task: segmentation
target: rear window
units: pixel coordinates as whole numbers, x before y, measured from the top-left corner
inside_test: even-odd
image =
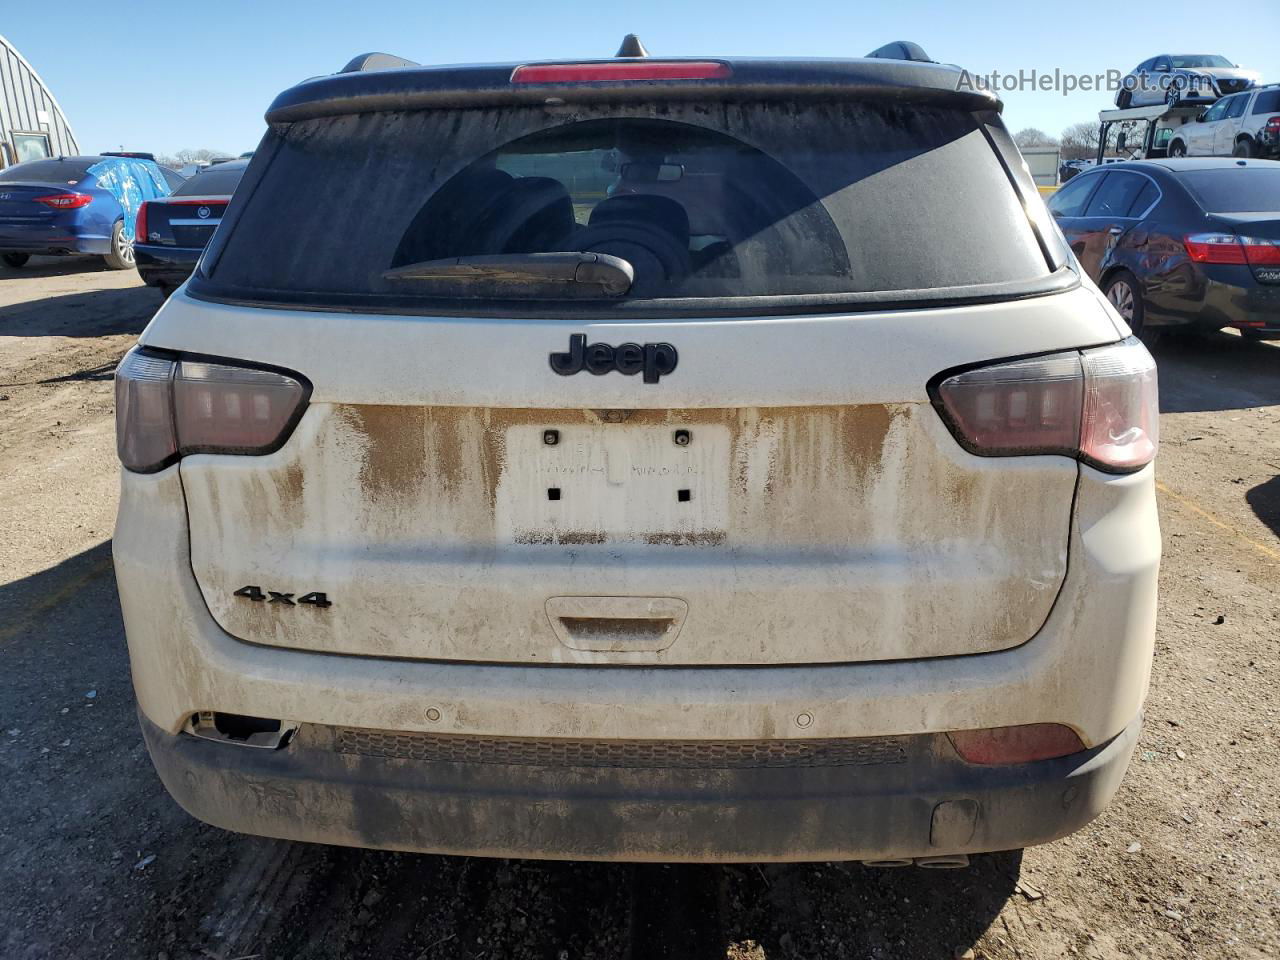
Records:
[[[1280,113],[1280,90],[1270,90],[1257,93],[1252,112],[1253,114],[1276,113]]]
[[[1280,166],[1272,168],[1229,168],[1183,172],[1178,175],[1179,181],[1188,188],[1199,205],[1206,211],[1215,213],[1280,212]]]
[[[92,160],[40,160],[17,164],[0,171],[0,182],[34,182],[75,184],[85,177],[90,166],[98,162],[96,158]]]
[[[904,292],[1033,281],[1049,276],[1049,266],[1006,171],[975,115],[931,106],[847,103],[672,103],[656,108],[629,104],[367,114],[302,121],[270,136],[258,160],[270,162],[213,258],[212,274],[196,291],[285,302],[296,300],[442,309],[383,273],[409,264],[463,257],[579,251],[613,254],[630,262],[636,278],[623,301],[692,301],[694,311],[708,300]]]
[[[174,191],[174,196],[208,196],[231,195],[243,176],[244,167],[229,169],[214,169],[204,172],[197,172]]]

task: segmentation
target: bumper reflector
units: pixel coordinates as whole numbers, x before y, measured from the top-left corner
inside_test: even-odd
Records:
[[[950,732],[948,736],[957,752],[967,763],[982,765],[1011,765],[1055,758],[1082,751],[1087,748],[1073,729],[1063,725],[1050,722],[1023,725]]]

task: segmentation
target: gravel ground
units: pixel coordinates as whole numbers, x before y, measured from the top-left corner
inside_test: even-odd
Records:
[[[108,549],[115,499],[110,372],[160,302],[131,272],[107,272],[94,261],[35,261],[23,271],[0,270],[0,802],[0,956],[17,960],[52,957],[175,960],[254,958],[565,958],[834,958],[1265,957],[1280,952],[1280,736],[1280,663],[1280,347],[1229,336],[1173,343],[1159,353],[1164,410],[1158,475],[1166,553],[1155,670],[1144,737],[1118,799],[1094,824],[1069,839],[1031,850],[977,858],[968,871],[870,870],[851,864],[715,867],[547,863],[401,855],[286,843],[227,834],[192,821],[169,800],[153,774],[138,733]]]

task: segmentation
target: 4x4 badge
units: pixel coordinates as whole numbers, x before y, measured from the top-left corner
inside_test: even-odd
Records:
[[[657,384],[661,376],[675,371],[678,361],[678,353],[673,345],[665,342],[644,344],[624,343],[616,347],[603,343],[587,344],[585,334],[571,334],[568,352],[554,352],[550,354],[550,365],[554,372],[563,376],[569,376],[585,370],[596,376],[615,370],[628,376],[643,372],[643,382]]]

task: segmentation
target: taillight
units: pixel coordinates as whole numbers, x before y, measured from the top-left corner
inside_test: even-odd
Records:
[[[186,454],[205,453],[256,455],[273,452],[285,442],[304,410],[311,389],[298,375],[253,367],[191,359],[169,359],[138,348],[127,354],[116,371],[116,418],[118,455],[125,468],[138,472],[155,472]]]
[[[135,242],[140,243],[146,243],[148,237],[147,220],[148,202],[143,202],[139,207],[135,219],[134,234]]]
[[[117,449],[119,458],[127,469],[144,472],[160,469],[176,458],[178,448],[173,419],[172,384],[175,365],[173,361],[134,350],[124,356],[115,374]]]
[[[1201,233],[1187,236],[1184,241],[1189,257],[1196,262],[1216,264],[1247,264],[1253,266],[1280,266],[1280,244],[1268,239],[1226,234]]]
[[[1240,241],[1245,253],[1246,261],[1252,266],[1260,266],[1273,267],[1280,266],[1280,244],[1273,240],[1249,237],[1241,237]]]
[[[72,209],[81,208],[91,203],[93,199],[91,195],[76,193],[63,193],[34,198],[38,202],[55,209]]]
[[[1280,136],[1280,116],[1272,116],[1265,122],[1265,130],[1272,135]]]
[[[934,390],[935,403],[957,440],[969,451],[982,456],[1018,456],[1052,454],[1072,456],[1107,472],[1132,472],[1153,460],[1158,444],[1158,407],[1156,369],[1150,354],[1135,337],[1115,345],[996,364],[962,372],[941,380]]]
[[[732,69],[728,64],[714,61],[656,61],[645,58],[632,61],[613,61],[566,64],[536,64],[519,66],[512,73],[510,83],[517,84],[581,83],[619,81],[724,79],[732,76]]]
[[[1280,245],[1273,240],[1225,233],[1200,233],[1184,237],[1184,244],[1191,261],[1208,264],[1249,265],[1257,278],[1260,282],[1273,283],[1280,279]]]
[[[1078,734],[1068,726],[1052,723],[1031,724],[964,731],[953,731],[947,735],[957,752],[966,762],[979,765],[1012,765],[1066,756],[1086,749]]]
[[[1154,360],[1142,344],[1135,339],[1116,346],[1086,350],[1081,353],[1084,384],[1084,402],[1081,427],[1080,458],[1102,469],[1117,472],[1131,472],[1139,469],[1154,459],[1158,446],[1159,418],[1157,374]]]
[[[1227,233],[1200,233],[1186,236],[1183,241],[1189,258],[1196,262],[1214,264],[1233,264],[1242,265],[1246,263],[1244,249],[1236,235]]]

